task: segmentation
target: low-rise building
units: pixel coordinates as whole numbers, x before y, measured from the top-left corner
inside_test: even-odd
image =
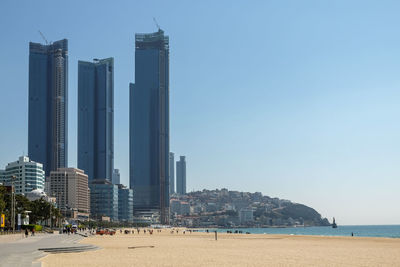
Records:
[[[190,206],[188,202],[181,202],[180,207],[181,207],[180,210],[180,214],[183,215],[190,215]]]
[[[253,211],[252,209],[246,208],[247,209],[242,209],[239,211],[239,215],[240,223],[252,222],[254,220],[253,217]]]
[[[113,221],[118,221],[118,186],[112,184],[109,180],[103,179],[93,179],[89,185],[90,191],[90,200],[91,212],[92,218],[99,219],[105,216],[109,217]]]
[[[122,184],[118,184],[118,215],[119,221],[129,222],[133,222],[133,190],[128,188]]]
[[[170,202],[170,212],[171,214],[175,214],[179,215],[180,214],[181,206],[181,201],[180,201],[176,199],[171,199]]]
[[[88,176],[83,172],[85,171],[75,168],[60,168],[55,171],[51,171],[49,179],[50,190],[49,195],[57,198],[57,204],[63,215],[69,217],[77,219],[80,218],[87,218],[90,211],[89,203],[90,203],[88,187]]]

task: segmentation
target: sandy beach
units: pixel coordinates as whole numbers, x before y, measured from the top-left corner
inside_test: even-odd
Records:
[[[218,240],[215,242],[214,233],[187,233],[171,234],[169,230],[164,230],[160,233],[155,231],[152,235],[142,233],[128,234],[118,233],[114,236],[94,236],[83,239],[81,243],[91,244],[101,247],[99,250],[79,253],[52,254],[40,259],[42,265],[47,267],[54,266],[400,266],[400,239],[380,238],[303,236],[240,234],[218,234]]]

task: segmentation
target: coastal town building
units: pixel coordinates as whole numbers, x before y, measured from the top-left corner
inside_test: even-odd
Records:
[[[177,199],[171,199],[170,202],[170,212],[171,214],[175,214],[180,215],[181,209],[181,201]]]
[[[248,208],[249,209],[241,209],[239,212],[239,217],[240,223],[245,223],[254,221],[253,220],[253,210]]]
[[[190,204],[187,202],[183,201],[184,202],[181,202],[180,209],[181,211],[179,212],[183,215],[190,215]]]
[[[172,198],[170,203],[171,217],[171,225],[176,226],[205,227],[259,227],[282,226],[286,227],[303,225],[316,226],[329,225],[329,221],[311,208],[301,204],[291,202],[287,200],[265,196],[258,192],[255,193],[232,191],[225,189],[206,190],[190,192],[183,195],[177,194]]]
[[[185,201],[181,201],[177,199],[171,199],[170,202],[170,210],[171,214],[178,215],[190,215],[191,208],[189,203]]]

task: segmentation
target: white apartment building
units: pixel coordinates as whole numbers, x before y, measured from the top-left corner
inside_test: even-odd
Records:
[[[45,176],[42,164],[35,162],[31,160],[26,156],[21,156],[17,161],[9,163],[5,168],[5,170],[0,170],[0,183],[3,183],[5,185],[12,185],[12,177],[16,176],[15,177],[14,182],[15,190],[16,194],[25,194],[35,189],[44,190]]]

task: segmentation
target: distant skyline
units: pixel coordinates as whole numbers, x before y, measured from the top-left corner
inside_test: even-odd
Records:
[[[168,1],[120,1],[116,2],[100,1],[25,1],[0,1],[0,29],[2,33],[0,71],[1,80],[0,117],[2,128],[0,135],[0,168],[15,160],[24,153],[28,155],[28,90],[29,42],[44,43],[37,30],[42,32],[49,41],[68,39],[68,134],[68,167],[77,167],[77,110],[78,60],[114,57],[115,77],[114,167],[120,170],[122,183],[129,186],[129,83],[134,81],[134,33],[156,32],[153,16],[170,37],[170,85],[171,151],[178,155],[186,155],[190,163],[187,175],[187,191],[220,188],[243,191],[260,192],[266,195],[287,199],[313,207],[325,217],[335,217],[339,224],[400,224],[400,166],[400,32],[399,1],[251,1],[204,1],[198,2]]]

